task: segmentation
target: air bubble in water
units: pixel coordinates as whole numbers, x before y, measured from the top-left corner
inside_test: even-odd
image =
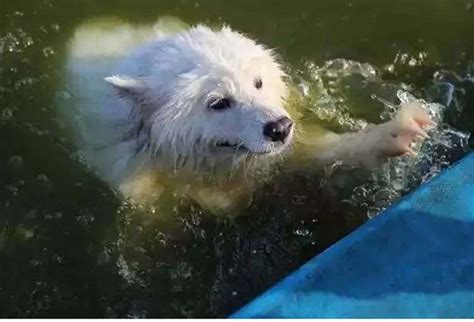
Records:
[[[43,48],[43,56],[45,57],[49,57],[55,54],[55,51],[50,47],[47,47]]]

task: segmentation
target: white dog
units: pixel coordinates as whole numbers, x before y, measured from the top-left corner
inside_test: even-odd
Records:
[[[282,69],[273,52],[245,36],[226,27],[216,31],[203,26],[198,26],[164,38],[151,40],[135,49],[116,66],[101,64],[101,73],[95,74],[95,79],[80,77],[88,71],[97,69],[93,61],[83,60],[71,67],[72,79],[89,84],[83,93],[75,93],[79,101],[79,109],[75,116],[83,155],[88,163],[97,170],[100,176],[116,187],[127,197],[140,198],[160,193],[166,176],[185,172],[184,181],[192,182],[191,174],[229,173],[250,158],[271,159],[287,150],[292,144],[296,125],[284,107],[287,90]],[[305,143],[310,145],[309,154],[318,166],[335,161],[366,166],[374,166],[385,157],[416,153],[409,147],[416,136],[428,136],[422,127],[431,123],[426,113],[417,106],[404,106],[393,120],[384,124],[370,126],[361,132],[338,135],[329,133],[323,137],[304,139]],[[98,78],[105,79],[104,85],[96,83]],[[111,88],[104,87],[106,81]]]

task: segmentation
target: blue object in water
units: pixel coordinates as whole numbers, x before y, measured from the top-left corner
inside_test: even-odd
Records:
[[[474,317],[474,154],[471,154],[407,197],[313,259],[232,316],[237,318],[334,317]]]

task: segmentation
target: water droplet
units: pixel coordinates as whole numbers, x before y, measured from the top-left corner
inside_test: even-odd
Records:
[[[49,57],[55,54],[55,51],[50,47],[47,47],[43,48],[43,56],[45,57]]]
[[[11,157],[10,157],[8,161],[8,165],[9,169],[14,171],[18,171],[22,170],[24,163],[23,158],[20,156],[16,155]]]
[[[37,176],[38,181],[39,181],[43,183],[47,183],[49,182],[49,178],[44,174],[41,174]]]

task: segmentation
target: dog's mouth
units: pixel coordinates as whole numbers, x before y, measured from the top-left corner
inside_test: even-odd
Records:
[[[252,149],[250,149],[242,143],[232,143],[228,141],[220,141],[214,145],[218,148],[224,148],[231,149],[234,153],[237,152],[259,155],[271,154],[277,152],[281,150],[281,148],[271,148],[263,150],[256,151]]]
[[[231,148],[231,149],[240,151],[245,152],[252,152],[251,150],[246,147],[243,143],[233,143],[226,141],[221,141],[223,142],[218,142],[214,145],[217,147],[222,148]]]

